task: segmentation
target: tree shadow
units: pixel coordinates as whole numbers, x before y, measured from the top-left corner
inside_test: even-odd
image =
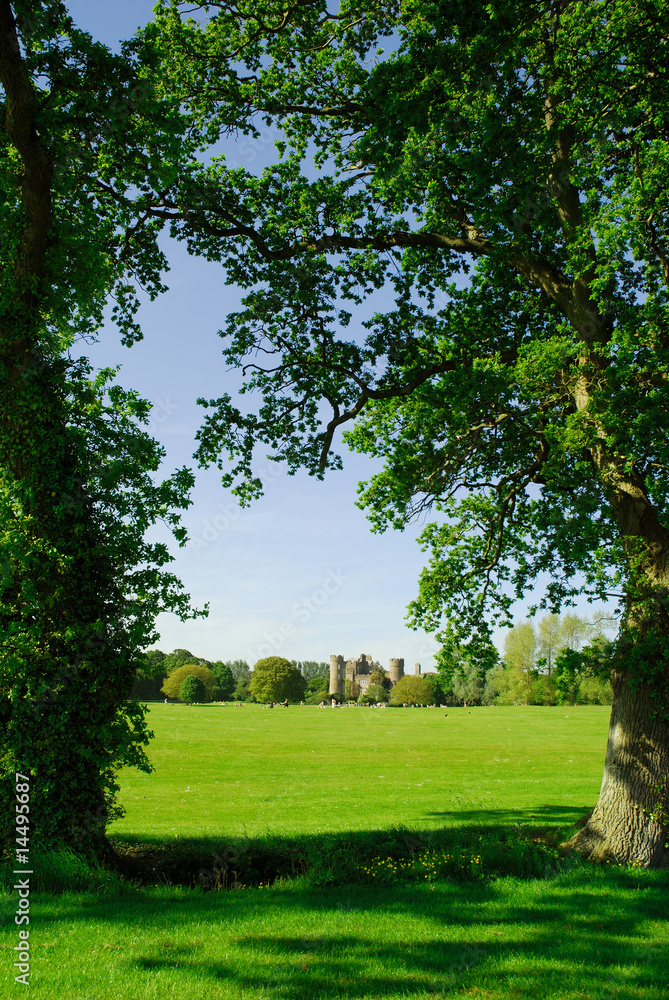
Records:
[[[645,936],[651,923],[659,928],[669,913],[666,875],[645,883],[643,893],[635,890],[640,874],[611,871],[594,873],[581,870],[569,881],[539,884],[529,896],[518,882],[426,886],[358,887],[315,890],[294,883],[277,890],[251,890],[221,894],[183,893],[168,902],[141,891],[122,902],[100,899],[83,909],[77,902],[40,913],[40,925],[96,920],[133,928],[133,938],[142,930],[135,954],[119,954],[118,961],[127,972],[171,972],[189,982],[196,976],[205,989],[220,982],[234,983],[241,997],[257,991],[265,996],[298,1000],[339,997],[355,1000],[466,991],[499,998],[536,996],[539,978],[546,996],[615,997],[619,1000],[660,1000],[664,993],[668,931],[649,942]],[[191,924],[200,937],[203,926],[210,926],[213,940],[222,942],[225,962],[211,945],[183,940]],[[391,920],[394,933],[383,933]]]
[[[273,883],[276,879],[310,875],[321,884],[360,882],[355,872],[380,854],[399,860],[427,851],[468,852],[479,856],[486,872],[497,875],[542,876],[547,865],[555,865],[554,849],[585,812],[582,808],[557,805],[545,805],[531,810],[473,810],[456,813],[428,814],[453,820],[443,827],[425,829],[400,827],[298,835],[269,834],[265,836],[210,836],[164,839],[157,835],[136,837],[109,838],[118,856],[118,869],[123,876],[142,881],[171,883],[213,889],[228,888],[242,882],[246,885]]]
[[[429,812],[425,814],[425,818],[459,821],[459,826],[466,822],[482,826],[505,826],[534,821],[534,826],[541,823],[564,827],[574,825],[588,810],[590,806],[577,807],[560,804],[554,805],[547,804],[527,809],[490,809]]]

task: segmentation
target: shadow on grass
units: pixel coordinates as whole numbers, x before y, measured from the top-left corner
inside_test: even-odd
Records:
[[[145,882],[199,886],[205,889],[225,889],[243,885],[270,884],[281,878],[305,877],[311,885],[346,885],[392,877],[397,874],[377,870],[379,859],[389,859],[402,867],[407,878],[417,857],[439,857],[439,873],[462,879],[509,875],[525,878],[541,878],[560,868],[565,861],[557,846],[584,812],[580,808],[546,805],[531,812],[496,810],[440,815],[457,817],[465,822],[427,831],[403,828],[327,833],[297,836],[174,838],[166,842],[158,837],[110,838],[119,858],[119,871],[128,878]],[[373,875],[365,870],[376,863]]]
[[[100,900],[84,908],[65,899],[50,915],[47,901],[39,923],[104,921],[142,930],[140,950],[123,958],[126,971],[167,972],[206,983],[232,982],[243,997],[250,991],[291,1000],[342,997],[354,1000],[461,991],[487,997],[572,997],[654,1000],[665,999],[667,932],[646,940],[649,926],[660,927],[667,915],[668,873],[630,873],[617,870],[580,870],[563,875],[557,882],[530,885],[514,880],[484,883],[313,890],[297,882],[272,890],[251,890],[219,894],[185,893],[181,890],[141,890],[123,901]],[[213,940],[223,943],[218,951],[201,940],[203,926],[209,926]],[[191,924],[198,940],[189,939]]]
[[[536,825],[547,824],[566,828],[573,826],[592,806],[574,807],[561,804],[534,807],[532,811],[520,809],[498,809],[462,810],[431,812],[425,814],[426,818],[437,818],[446,821],[450,820],[458,825],[472,824],[495,827],[521,823]]]

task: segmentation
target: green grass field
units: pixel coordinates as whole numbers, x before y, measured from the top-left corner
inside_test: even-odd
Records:
[[[421,830],[461,823],[522,822],[569,825],[593,804],[600,787],[610,709],[606,707],[549,708],[393,709],[291,707],[270,710],[256,705],[196,706],[152,705],[149,722],[157,737],[149,752],[156,770],[151,776],[130,770],[123,775],[121,801],[128,813],[111,831],[120,837],[225,836],[245,832],[253,836],[269,832],[285,834],[386,828],[400,824]]]
[[[393,1000],[434,997],[491,1000],[669,1000],[669,875],[614,866],[598,868],[565,858],[527,838],[559,836],[593,803],[600,785],[609,709],[491,708],[426,710],[216,708],[156,705],[151,710],[153,775],[123,774],[121,798],[128,814],[111,829],[118,843],[213,852],[244,840],[289,853],[291,845],[333,854],[332,875],[321,857],[318,878],[310,872],[257,887],[238,880],[233,890],[209,891],[165,884],[139,886],[73,861],[63,879],[68,891],[34,893],[31,908],[32,980],[27,992],[40,1000],[209,1000]],[[399,874],[402,862],[385,855],[407,844],[406,856],[422,857],[427,844],[450,838],[470,860],[444,872],[426,864],[410,881]],[[17,998],[25,988],[14,983],[15,898],[5,892],[0,913],[0,997]],[[361,876],[357,856],[372,846],[379,857],[373,875]],[[527,856],[527,875],[499,877],[499,870]],[[349,870],[337,869],[337,852],[354,854]]]

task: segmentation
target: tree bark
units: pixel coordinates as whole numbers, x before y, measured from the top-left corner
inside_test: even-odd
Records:
[[[650,868],[669,868],[669,658],[664,655],[669,646],[669,616],[667,608],[667,591],[669,556],[669,532],[659,518],[638,475],[621,472],[622,462],[611,458],[603,444],[593,452],[594,463],[609,495],[609,500],[629,561],[626,615],[611,675],[613,700],[603,778],[598,801],[583,828],[563,845],[596,861],[615,860],[623,864],[637,863]]]
[[[669,658],[663,654],[669,649],[669,531],[651,500],[644,479],[624,453],[618,453],[608,441],[606,431],[594,417],[598,440],[590,449],[592,465],[610,505],[627,558],[626,609],[611,676],[613,698],[603,779],[598,800],[584,827],[563,845],[597,861],[613,860],[656,868],[669,868]],[[591,401],[590,378],[582,373],[576,380],[573,395],[576,408],[587,416]],[[587,345],[587,361],[595,372],[605,361],[592,352],[583,331],[579,330],[580,340]]]
[[[561,846],[578,851],[594,861],[614,860],[623,863],[637,863],[650,868],[669,868],[669,817],[667,810],[669,763],[669,722],[661,717],[662,707],[647,684],[633,691],[629,676],[622,672],[615,672],[611,680],[614,692],[603,779],[598,801],[585,827]]]

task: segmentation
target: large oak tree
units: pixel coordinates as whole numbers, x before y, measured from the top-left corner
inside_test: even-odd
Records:
[[[256,413],[244,411],[226,395],[210,401],[198,448],[202,463],[217,462],[245,500],[260,491],[250,469],[254,446],[262,444],[293,470],[303,466],[318,477],[341,463],[332,446],[337,430],[349,423],[348,445],[385,461],[385,468],[361,489],[374,528],[401,527],[422,511],[437,513],[421,537],[430,554],[411,619],[441,636],[446,661],[485,653],[493,620],[508,621],[510,603],[548,579],[541,605],[555,613],[578,594],[622,601],[621,628],[610,665],[614,699],[602,789],[592,816],[572,843],[587,854],[666,867],[669,754],[669,549],[668,472],[669,114],[667,8],[664,0],[531,0],[493,3],[442,0],[351,0],[328,12],[323,2],[242,1],[187,6],[207,13],[199,24],[166,2],[156,22],[164,74],[196,119],[219,129],[254,131],[264,121],[284,130],[277,162],[258,176],[217,159],[161,193],[148,207],[197,253],[225,264],[229,280],[248,289],[242,311],[227,318],[225,354],[263,399]],[[367,339],[346,335],[346,325],[377,290],[383,290],[384,309],[367,319]]]
[[[157,164],[153,139],[160,134],[163,152],[188,149],[179,109],[160,97],[140,73],[140,59],[130,46],[118,57],[74,27],[61,2],[0,2],[0,247],[0,831],[3,849],[64,845],[105,854],[105,826],[115,814],[116,773],[124,763],[150,769],[144,748],[149,738],[141,705],[128,699],[143,649],[155,639],[154,616],[164,608],[188,616],[188,603],[178,581],[162,567],[171,560],[165,544],[146,540],[146,529],[160,519],[183,541],[177,510],[186,505],[193,474],[184,469],[162,483],[154,479],[164,452],[141,426],[148,422],[149,403],[113,384],[114,371],[96,373],[71,349],[77,340],[98,330],[109,294],[115,296],[114,316],[128,341],[140,335],[134,318],[137,282],[156,295],[164,260],[155,243],[159,224],[118,197],[139,186]],[[14,772],[27,776],[30,783],[29,827],[15,826]]]
[[[115,765],[141,756],[142,719],[128,719],[121,697],[152,610],[179,597],[155,567],[166,554],[138,549],[141,528],[183,496],[184,479],[158,496],[139,473],[157,459],[149,447],[134,467],[131,427],[142,406],[118,395],[103,407],[100,386],[61,363],[71,335],[96,328],[107,293],[116,287],[119,323],[134,338],[132,276],[158,292],[163,262],[154,237],[165,224],[195,252],[225,264],[228,280],[248,288],[243,311],[227,319],[228,355],[263,399],[257,414],[244,412],[227,396],[211,401],[198,448],[202,462],[218,462],[246,500],[261,488],[250,471],[253,448],[268,444],[277,458],[321,476],[341,463],[332,448],[338,428],[353,423],[347,443],[387,463],[361,492],[375,528],[399,527],[424,510],[438,514],[422,535],[430,554],[412,619],[442,637],[445,662],[487,654],[490,623],[548,573],[544,605],[555,612],[584,588],[593,597],[621,596],[623,621],[611,664],[614,701],[601,798],[574,844],[590,855],[666,866],[668,756],[667,294],[668,290],[666,9],[662,0],[484,3],[352,1],[329,13],[321,1],[195,4],[201,25],[165,2],[142,39],[116,59],[71,26],[60,3],[0,2],[0,62],[5,93],[0,467],[3,471],[3,711],[9,734],[8,772],[22,753],[41,787],[43,829],[73,828],[90,789],[88,841],[100,834]],[[259,176],[196,155],[226,131],[253,132],[264,118],[285,130],[278,162]],[[389,305],[368,321],[368,338],[346,337],[345,327],[374,291]],[[82,787],[62,780],[62,756],[86,778]],[[79,748],[64,736],[63,717],[85,735]],[[106,458],[114,440],[121,451],[111,477]],[[153,568],[144,576],[134,568],[142,551]],[[96,698],[79,699],[87,677]]]

